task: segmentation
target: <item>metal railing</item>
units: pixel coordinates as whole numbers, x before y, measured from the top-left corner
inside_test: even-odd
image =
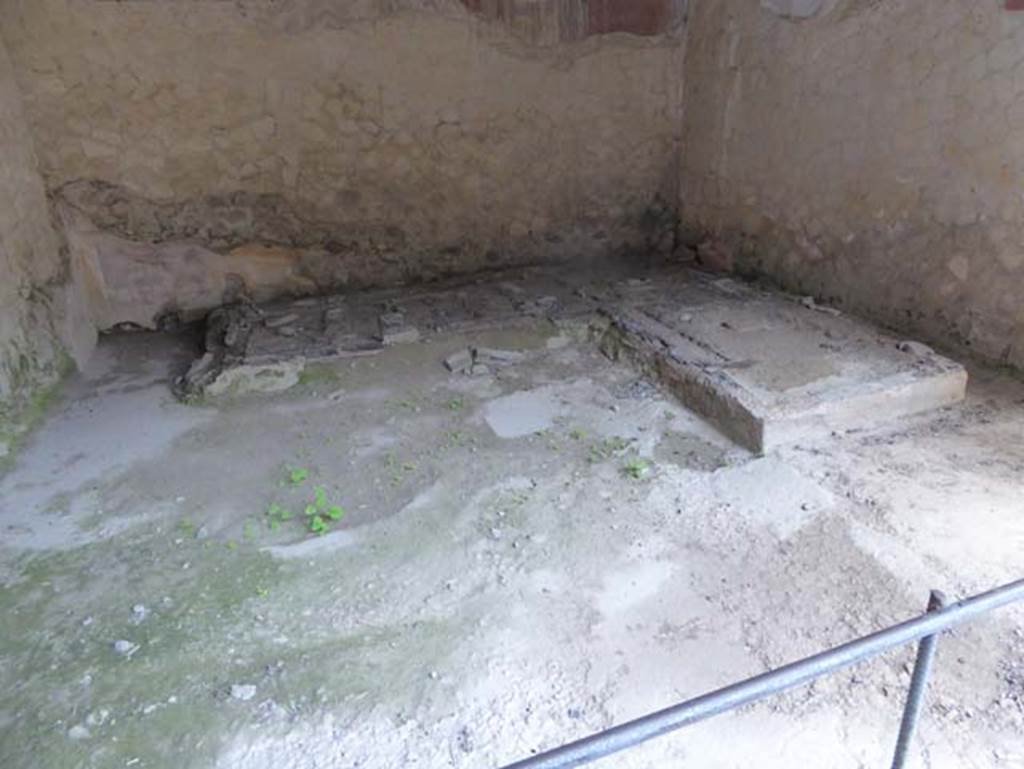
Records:
[[[586,764],[695,723],[810,682],[914,641],[920,643],[891,769],[903,769],[921,712],[938,638],[942,632],[996,609],[1024,600],[1024,580],[1020,580],[949,605],[941,593],[933,590],[926,614],[807,658],[612,728],[558,748],[509,765],[503,769],[568,769]]]

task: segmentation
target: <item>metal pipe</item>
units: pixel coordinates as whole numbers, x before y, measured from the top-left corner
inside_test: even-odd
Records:
[[[929,678],[935,656],[939,634],[925,636],[919,643],[915,665],[892,764],[892,769],[904,769],[923,706]],[[926,612],[933,613],[941,610],[947,603],[946,596],[940,591],[932,590]]]
[[[726,687],[533,757],[508,765],[504,769],[567,769],[585,764],[721,713],[759,700],[806,683],[897,647],[934,635],[977,616],[1024,599],[1024,580],[1020,580],[959,602],[940,610],[894,626],[783,667]]]

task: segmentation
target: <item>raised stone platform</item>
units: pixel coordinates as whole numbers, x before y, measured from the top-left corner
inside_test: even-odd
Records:
[[[414,343],[429,335],[514,326],[546,318],[556,323],[589,322],[607,355],[623,357],[650,373],[687,405],[740,444],[755,452],[824,434],[885,423],[905,415],[949,405],[963,399],[968,375],[962,366],[914,342],[905,342],[815,302],[683,267],[664,267],[629,273],[606,270],[581,275],[567,270],[518,270],[432,285],[277,302],[265,305],[239,304],[216,311],[208,320],[206,353],[179,384],[186,394],[220,394],[248,380],[256,390],[282,389],[297,380],[295,373],[307,360],[372,354],[390,345]]]
[[[697,271],[677,271],[619,287],[615,299],[601,307],[609,325],[602,344],[609,354],[625,354],[654,372],[685,404],[707,418],[737,442],[756,452],[834,431],[873,426],[905,415],[955,404],[965,396],[967,377],[965,368],[917,343],[902,341],[813,302]]]

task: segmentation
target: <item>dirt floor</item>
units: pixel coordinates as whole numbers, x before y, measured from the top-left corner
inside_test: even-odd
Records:
[[[180,404],[167,384],[195,355],[186,339],[144,334],[108,338],[0,479],[0,687],[0,764],[6,769],[100,767],[251,769],[495,767],[918,614],[933,587],[960,597],[1022,576],[1024,545],[1024,385],[996,372],[974,371],[966,403],[881,428],[808,440],[757,456],[737,447],[630,368],[602,357],[581,325],[538,323],[515,331],[441,335],[364,357],[307,366],[297,386],[285,392]],[[779,698],[708,722],[595,766],[639,768],[862,768],[888,765],[912,658],[909,649]],[[1011,608],[945,637],[913,767],[1024,767],[1024,610]],[[441,361],[470,345],[526,352],[524,359],[475,376],[447,371]]]

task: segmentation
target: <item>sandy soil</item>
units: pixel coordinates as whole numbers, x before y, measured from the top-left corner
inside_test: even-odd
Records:
[[[185,406],[171,399],[165,382],[191,353],[182,340],[152,336],[110,338],[0,482],[0,687],[0,763],[5,767],[184,767],[266,769],[498,766],[920,613],[933,586],[961,596],[1021,576],[1024,547],[1024,385],[992,372],[976,371],[967,403],[883,429],[835,436],[755,457],[733,445],[626,367],[608,362],[586,342],[584,329],[540,325],[527,331],[444,337],[365,358],[310,367],[289,392]],[[888,763],[913,654],[908,649],[790,694],[692,728],[597,766],[706,768],[877,767]],[[913,767],[1024,767],[1024,611],[1012,608],[945,637]],[[480,377],[449,374],[440,361],[470,344],[527,351],[528,360]],[[326,536],[309,535],[303,511],[321,487],[325,509],[342,506],[346,515]]]

